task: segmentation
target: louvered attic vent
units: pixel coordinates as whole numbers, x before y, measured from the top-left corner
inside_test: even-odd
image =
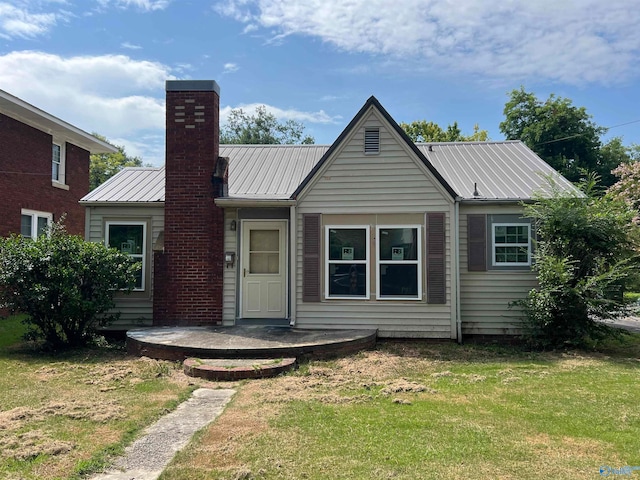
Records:
[[[379,128],[365,128],[364,149],[364,154],[378,154],[380,151],[380,133]]]

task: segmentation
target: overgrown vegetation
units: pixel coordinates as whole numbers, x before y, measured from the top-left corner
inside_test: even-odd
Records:
[[[0,302],[15,312],[20,312],[26,315],[25,321],[30,327],[28,334],[31,338],[43,340],[48,348],[78,347],[86,344],[93,336],[97,328],[114,320],[118,315],[105,313],[114,306],[113,295],[117,290],[130,292],[135,285],[136,273],[140,265],[132,262],[129,256],[98,243],[86,242],[80,237],[67,234],[61,222],[53,225],[48,235],[42,235],[36,241],[18,236],[0,239]]]
[[[628,314],[623,293],[625,286],[636,281],[639,271],[637,247],[637,226],[631,221],[638,213],[624,203],[609,196],[595,196],[593,190],[596,180],[583,183],[584,198],[561,192],[553,185],[552,196],[538,196],[533,204],[525,205],[525,215],[534,219],[538,235],[534,257],[534,269],[538,275],[539,287],[531,291],[525,299],[515,303],[522,307],[525,315],[525,337],[534,347],[585,346],[599,341],[616,332],[601,321],[617,318]]]

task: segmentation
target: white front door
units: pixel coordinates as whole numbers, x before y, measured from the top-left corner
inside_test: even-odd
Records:
[[[286,318],[287,313],[286,298],[286,282],[287,278],[286,265],[286,242],[287,222],[280,220],[258,221],[246,221],[242,222],[241,292],[242,318]]]

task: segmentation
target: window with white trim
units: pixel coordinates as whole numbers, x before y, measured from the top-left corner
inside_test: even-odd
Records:
[[[136,275],[136,283],[134,291],[142,291],[145,289],[146,247],[146,223],[142,222],[106,222],[106,245],[129,255],[134,262],[140,262],[141,266]]]
[[[325,245],[326,270],[325,279],[325,298],[340,299],[369,298],[369,226],[361,226],[357,225],[351,226],[342,225],[338,226],[325,226]]]
[[[48,229],[53,220],[53,213],[34,211],[32,210],[22,209],[21,214],[21,235],[26,238],[36,239],[40,236],[48,233]]]
[[[65,184],[65,146],[64,142],[60,142],[54,141],[52,144],[52,181],[56,183]]]
[[[531,227],[530,223],[492,223],[492,266],[527,266],[531,265]]]
[[[377,259],[376,263],[377,271],[377,298],[385,300],[404,300],[408,299],[421,300],[422,296],[422,237],[420,225],[396,225],[392,226],[377,226]]]

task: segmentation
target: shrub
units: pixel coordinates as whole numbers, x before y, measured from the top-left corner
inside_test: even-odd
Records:
[[[60,222],[52,226],[48,235],[43,235],[35,241],[17,236],[0,239],[0,303],[14,311],[26,314],[25,323],[30,327],[28,337],[43,340],[49,348],[74,347],[85,345],[92,337],[98,327],[106,325],[117,318],[119,314],[105,313],[115,306],[113,299],[114,293],[119,290],[130,292],[135,284],[135,272],[141,266],[132,262],[130,257],[102,244],[87,242],[77,236],[68,235]]]
[[[584,346],[589,343],[600,340],[614,333],[602,320],[614,319],[627,314],[626,304],[622,294],[625,285],[635,280],[639,271],[638,258],[634,242],[636,226],[632,221],[636,212],[623,202],[614,199],[609,196],[592,196],[591,183],[583,187],[584,197],[561,193],[555,187],[550,197],[537,197],[534,203],[525,206],[525,215],[534,219],[537,232],[536,250],[534,254],[534,268],[538,277],[539,287],[531,291],[525,299],[515,303],[522,308],[525,315],[525,337],[534,346],[556,346],[569,345]]]

